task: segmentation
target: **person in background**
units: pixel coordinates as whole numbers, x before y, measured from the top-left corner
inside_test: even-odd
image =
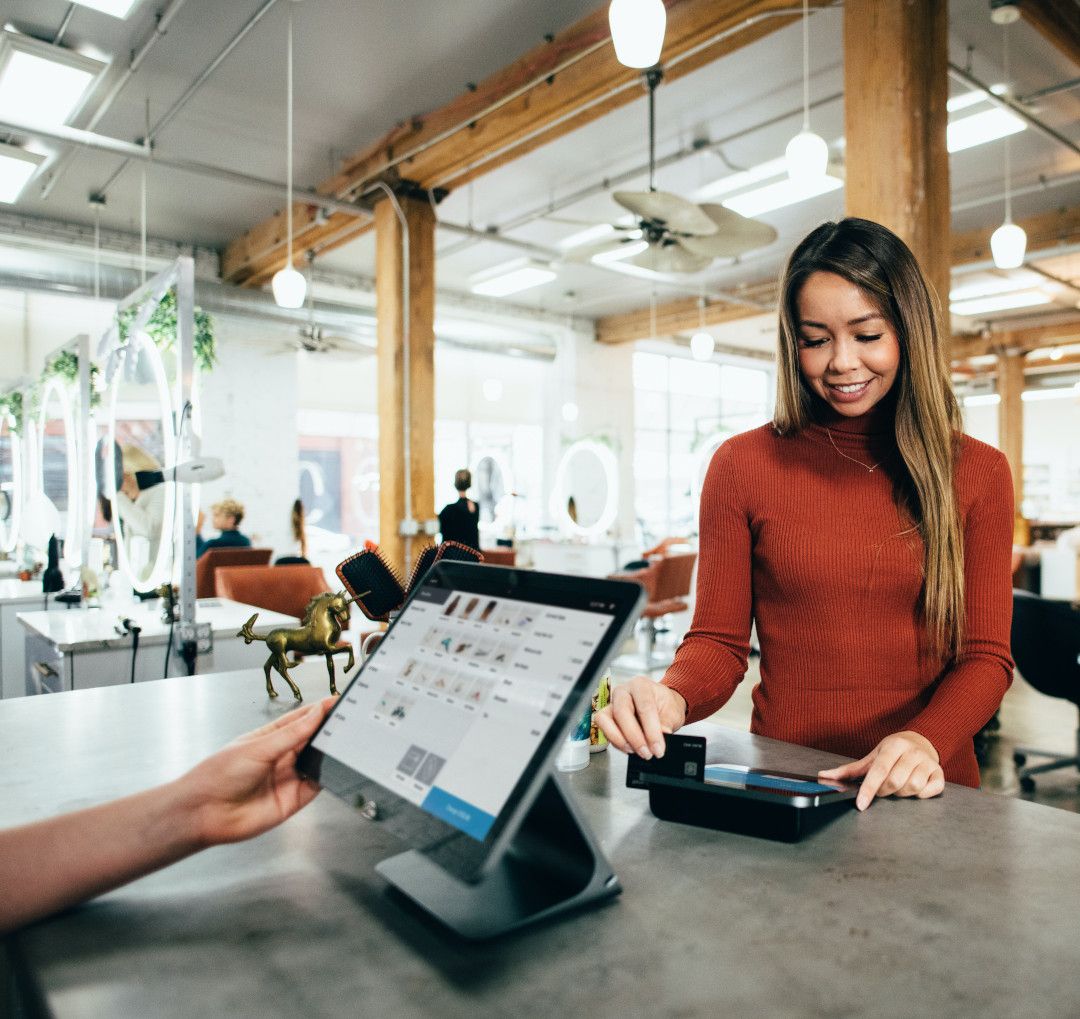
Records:
[[[308,546],[305,525],[305,512],[302,500],[298,498],[293,502],[290,520],[293,539],[293,544],[288,546],[284,554],[275,559],[275,565],[311,564],[308,555]]]
[[[296,757],[338,699],[329,697],[314,705],[302,707],[253,732],[242,736],[174,781],[116,801],[0,832],[0,935],[101,894],[208,847],[252,838],[278,825],[314,799],[320,787],[296,772]]]
[[[159,481],[153,482],[152,475],[160,478],[161,464],[141,446],[134,444],[125,444],[121,449],[122,477],[116,496],[116,503],[125,538],[138,537],[146,539],[151,555],[155,554],[160,540],[165,508],[165,486]],[[141,486],[138,477],[141,473],[144,482]]]
[[[1013,676],[1010,646],[1013,491],[1009,464],[1001,452],[964,434],[945,356],[949,337],[930,288],[909,248],[885,226],[851,217],[815,228],[794,250],[781,284],[776,407],[772,423],[727,439],[712,458],[701,496],[700,551],[694,620],[660,684],[642,675],[617,689],[597,720],[613,746],[646,758],[664,755],[664,734],[716,712],[730,697],[746,671],[751,622],[756,622],[761,652],[760,681],[753,691],[752,732],[859,759],[821,773],[825,779],[862,781],[855,805],[864,810],[878,796],[929,798],[943,792],[947,781],[978,787],[980,778],[972,739],[995,712]]]
[[[467,497],[467,493],[472,484],[471,472],[467,469],[460,469],[455,473],[454,486],[459,494],[458,500],[445,506],[439,514],[442,541],[454,541],[479,551],[480,546],[479,531],[479,506]]]
[[[244,515],[244,505],[235,499],[227,498],[211,506],[211,518],[212,526],[220,531],[219,537],[207,540],[202,537],[201,532],[205,519],[204,514],[200,511],[197,522],[196,545],[197,556],[201,556],[209,548],[251,547],[251,540],[238,530]]]

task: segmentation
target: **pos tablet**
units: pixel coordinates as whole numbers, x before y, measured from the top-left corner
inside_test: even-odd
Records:
[[[485,938],[621,891],[618,882],[550,765],[560,744],[596,686],[598,675],[633,627],[646,597],[640,584],[444,561],[436,563],[299,757],[297,768],[402,838],[412,848],[379,864],[376,870],[411,899],[464,937]]]

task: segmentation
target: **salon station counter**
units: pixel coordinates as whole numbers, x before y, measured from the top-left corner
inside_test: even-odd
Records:
[[[24,632],[17,619],[18,614],[37,608],[43,608],[46,602],[40,578],[27,581],[5,576],[0,581],[0,671],[0,697],[7,698],[21,696],[25,693],[25,677]]]
[[[55,1017],[230,1015],[234,1016],[713,1015],[1038,1016],[1075,1014],[1080,995],[1076,934],[1080,905],[1080,815],[956,786],[934,801],[880,801],[862,815],[851,811],[796,846],[661,822],[649,813],[645,794],[624,788],[624,761],[610,751],[567,779],[625,888],[621,897],[601,907],[482,946],[459,944],[401,902],[372,870],[376,862],[401,850],[388,834],[327,793],[280,828],[249,843],[218,847],[8,939],[9,956],[37,1006]],[[121,796],[173,777],[231,738],[281,714],[292,702],[266,700],[261,670],[248,670],[0,703],[0,740],[8,764],[0,774],[0,827],[22,823]],[[707,732],[728,760],[805,772],[836,761],[835,756],[711,726]],[[296,673],[309,702],[327,691],[323,664],[308,661]]]
[[[17,618],[25,633],[25,664],[23,672],[26,694],[52,693],[128,683],[132,681],[132,662],[134,657],[134,681],[161,680],[166,674],[165,652],[169,642],[170,626],[161,619],[160,601],[153,601],[118,609],[114,606],[104,608],[18,612]],[[196,622],[209,624],[213,637],[211,650],[196,657],[196,673],[206,673],[261,666],[267,654],[262,643],[246,646],[237,633],[250,616],[258,612],[255,631],[264,634],[269,628],[298,625],[295,618],[226,599],[210,598],[197,601]],[[168,669],[169,676],[185,673],[185,666],[178,653],[179,625],[174,630]],[[118,626],[124,615],[141,628],[138,650],[133,649],[133,638]]]

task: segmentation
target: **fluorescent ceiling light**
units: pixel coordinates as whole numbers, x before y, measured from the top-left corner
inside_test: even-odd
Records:
[[[727,199],[721,204],[745,217],[750,218],[807,200],[843,187],[843,180],[829,174],[796,180],[786,178]]]
[[[996,393],[982,394],[967,396],[963,398],[963,403],[965,407],[980,406],[991,406],[1000,403],[1000,395]]]
[[[593,255],[590,261],[599,265],[603,265],[633,257],[647,250],[649,246],[648,241],[642,240],[633,243],[623,244],[616,248]]]
[[[555,279],[557,274],[549,268],[538,263],[517,260],[476,275],[473,279],[470,289],[472,293],[484,296],[499,297],[506,296],[548,283]]]
[[[0,202],[11,204],[17,201],[23,189],[45,157],[10,145],[0,143]]]
[[[1029,290],[989,296],[970,300],[954,302],[950,304],[950,311],[955,315],[968,316],[1042,305],[1051,303],[1052,298],[1039,291]]]
[[[77,4],[112,16],[121,19],[125,19],[140,0],[72,0]]]
[[[758,165],[747,170],[728,175],[700,188],[694,195],[694,200],[698,202],[706,201],[750,186],[755,183],[785,174],[787,170],[786,159],[782,157]]]
[[[1025,402],[1038,402],[1063,399],[1074,399],[1078,396],[1076,386],[1071,385],[1066,387],[1058,387],[1034,390],[1026,390],[1021,393],[1021,399]]]
[[[947,127],[947,150],[951,153],[993,141],[1024,130],[1026,125],[1019,117],[1007,110],[999,108],[994,108],[950,122]]]
[[[558,241],[558,248],[566,250],[603,240],[616,233],[615,227],[608,223],[601,223],[576,232]]]
[[[950,302],[955,302],[1030,289],[1040,285],[1044,280],[1030,270],[1003,276],[977,274],[968,281],[961,279],[949,293]]]
[[[987,93],[980,89],[960,94],[952,97],[947,102],[947,112],[955,112],[977,104],[987,99]]]
[[[108,66],[103,62],[5,29],[0,39],[0,117],[37,122],[47,126],[59,126],[67,123],[79,107],[100,74]]]

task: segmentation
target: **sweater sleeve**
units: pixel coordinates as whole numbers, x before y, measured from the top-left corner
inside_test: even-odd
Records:
[[[1013,521],[1012,480],[1007,460],[1000,453],[981,482],[980,489],[966,517],[964,529],[965,621],[961,650],[954,664],[943,674],[928,704],[907,727],[927,738],[935,748],[943,765],[982,728],[997,710],[1014,674],[1009,641],[1012,609],[1011,560]]]
[[[712,459],[702,488],[700,514],[700,540],[694,618],[662,682],[682,695],[688,705],[687,723],[697,721],[719,709],[730,697],[746,671],[752,612],[751,569],[751,539],[748,516],[738,492],[737,469],[730,443],[723,444]]]

